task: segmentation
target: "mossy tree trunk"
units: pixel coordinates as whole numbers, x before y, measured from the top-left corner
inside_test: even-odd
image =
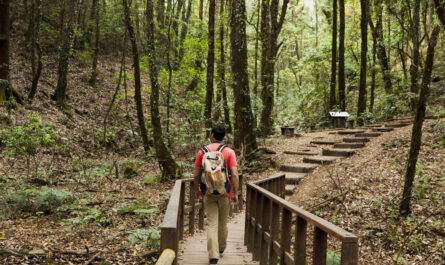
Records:
[[[434,0],[436,12],[437,15],[442,24],[443,27],[445,27],[445,2],[442,0]]]
[[[146,15],[147,27],[147,45],[146,47],[149,60],[149,72],[151,83],[151,97],[150,101],[151,113],[151,119],[153,130],[154,145],[156,153],[162,172],[163,179],[176,178],[181,176],[180,168],[178,167],[166,146],[163,140],[162,130],[159,109],[159,86],[157,74],[158,74],[158,68],[156,58],[154,31],[153,6],[152,1],[147,1]]]
[[[135,93],[134,97],[136,106],[138,122],[144,149],[145,153],[149,151],[149,144],[145,122],[143,109],[141,95],[141,78],[140,71],[139,54],[135,34],[132,22],[130,15],[130,8],[128,4],[127,0],[123,0],[123,4],[125,20],[126,25],[129,36],[132,49],[133,61],[134,75],[135,89]]]
[[[413,9],[412,13],[413,15],[411,25],[412,25],[411,32],[411,40],[413,45],[412,54],[412,62],[410,67],[411,85],[411,92],[413,96],[411,100],[411,110],[414,111],[416,106],[415,98],[418,93],[419,88],[418,83],[418,76],[420,60],[420,44],[419,40],[420,20],[420,0],[415,0]]]
[[[332,38],[331,59],[331,73],[330,88],[329,109],[332,111],[336,104],[336,87],[337,79],[336,81],[337,69],[337,30],[338,32],[337,25],[337,0],[332,0],[333,13],[332,14]]]
[[[9,87],[9,0],[0,0],[0,103],[6,100],[10,96],[8,95]]]
[[[247,154],[256,149],[257,147],[256,137],[254,133],[253,118],[251,107],[248,72],[247,53],[246,26],[246,11],[245,0],[231,0],[231,11],[230,26],[231,30],[230,35],[231,52],[232,86],[234,91],[235,103],[235,121],[236,125],[235,136],[235,147],[242,150]]]
[[[368,28],[367,16],[368,14],[367,10],[368,6],[368,0],[360,0],[361,10],[361,58],[360,77],[359,94],[358,98],[357,125],[362,126],[364,122],[363,116],[366,110],[366,88],[367,66],[367,54],[368,46],[367,48]]]
[[[183,47],[185,39],[187,35],[188,30],[188,26],[191,14],[192,5],[193,1],[191,0],[188,1],[188,2],[186,14],[183,13],[182,18],[182,25],[180,37],[180,46],[177,61],[177,65],[179,65],[184,55],[184,47]]]
[[[402,198],[399,209],[400,215],[405,216],[411,212],[410,206],[412,190],[416,170],[416,166],[421,145],[422,131],[422,126],[424,121],[427,101],[429,94],[429,88],[433,68],[435,48],[440,30],[440,26],[436,25],[433,30],[428,45],[427,54],[419,98],[416,105],[417,109],[412,130],[411,142],[404,183],[404,187],[402,195]]]
[[[209,136],[212,125],[212,108],[214,88],[213,84],[214,78],[214,67],[215,51],[214,53],[215,45],[215,0],[210,0],[209,10],[208,31],[208,47],[207,64],[206,87],[206,95],[204,115],[205,125],[206,131],[206,135]]]
[[[345,74],[345,5],[344,0],[339,0],[339,13],[340,17],[339,34],[339,64],[338,75],[339,89],[338,87],[339,95],[339,104],[340,110],[345,111],[346,109],[346,98],[345,91],[346,93]]]

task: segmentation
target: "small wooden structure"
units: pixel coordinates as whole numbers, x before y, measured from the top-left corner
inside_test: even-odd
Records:
[[[334,128],[346,128],[346,121],[349,116],[350,116],[348,112],[329,112],[331,119],[333,129]]]
[[[295,132],[295,127],[287,126],[283,126],[285,127],[281,127],[281,135],[286,136],[294,136]]]

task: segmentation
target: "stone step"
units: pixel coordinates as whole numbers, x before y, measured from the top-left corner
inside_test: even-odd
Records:
[[[280,172],[280,174],[284,174],[286,175],[285,179],[285,183],[288,184],[293,184],[295,185],[300,183],[300,181],[307,175],[304,173],[296,173],[284,172]]]
[[[310,142],[311,144],[324,145],[332,145],[338,142],[335,141],[323,140],[322,140],[314,140]]]
[[[372,131],[377,132],[386,132],[393,131],[394,128],[390,127],[379,127],[375,128],[372,128]]]
[[[363,133],[355,134],[355,137],[364,138],[373,137],[377,137],[381,135],[383,133],[375,132],[370,132],[366,133]]]
[[[309,163],[325,165],[331,164],[335,162],[336,160],[340,158],[341,157],[331,156],[315,156],[311,157],[304,157],[303,160],[304,163]]]
[[[338,143],[333,146],[334,148],[345,149],[356,149],[364,147],[366,145],[363,143]]]
[[[399,123],[397,124],[386,124],[385,127],[396,128],[404,127],[410,125],[410,123]]]
[[[309,173],[313,171],[317,166],[318,165],[306,163],[295,163],[297,164],[289,165],[281,165],[280,167],[280,171],[290,172],[299,173]]]
[[[366,131],[364,130],[345,130],[343,131],[338,131],[338,134],[343,135],[355,134],[359,133],[363,133]]]
[[[285,186],[285,195],[293,195],[294,192],[296,188],[295,185],[287,184]]]
[[[343,142],[348,143],[365,143],[370,141],[370,139],[368,138],[350,137],[352,138],[343,138]]]
[[[284,154],[297,155],[317,155],[318,153],[319,152],[309,151],[283,151]]]
[[[323,156],[327,156],[342,157],[348,157],[353,155],[354,153],[355,155],[355,150],[351,149],[323,149],[322,152]]]

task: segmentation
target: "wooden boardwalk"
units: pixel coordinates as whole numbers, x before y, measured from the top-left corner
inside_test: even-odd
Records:
[[[228,238],[227,247],[223,255],[219,260],[218,264],[230,265],[249,264],[259,264],[256,262],[252,261],[252,254],[247,252],[247,249],[244,245],[244,227],[245,213],[242,212],[229,219],[228,228]],[[207,249],[207,240],[205,231],[196,234],[192,237],[186,238],[180,243],[180,247],[178,259],[178,264],[182,265],[191,264],[209,264]]]

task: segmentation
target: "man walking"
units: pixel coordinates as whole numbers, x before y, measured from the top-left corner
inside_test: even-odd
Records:
[[[204,207],[207,218],[207,245],[209,260],[209,264],[217,264],[220,256],[225,251],[228,232],[227,227],[227,222],[229,210],[229,199],[232,206],[238,203],[237,189],[239,184],[236,157],[235,152],[221,143],[225,135],[225,128],[221,125],[216,125],[211,129],[210,140],[210,144],[202,148],[196,156],[194,174],[194,186],[197,198],[200,200],[204,199]],[[219,172],[218,155],[223,155],[224,164]],[[221,175],[224,180],[224,188],[218,188],[218,182]],[[231,178],[227,177],[230,171]],[[203,170],[205,174],[201,177]]]

